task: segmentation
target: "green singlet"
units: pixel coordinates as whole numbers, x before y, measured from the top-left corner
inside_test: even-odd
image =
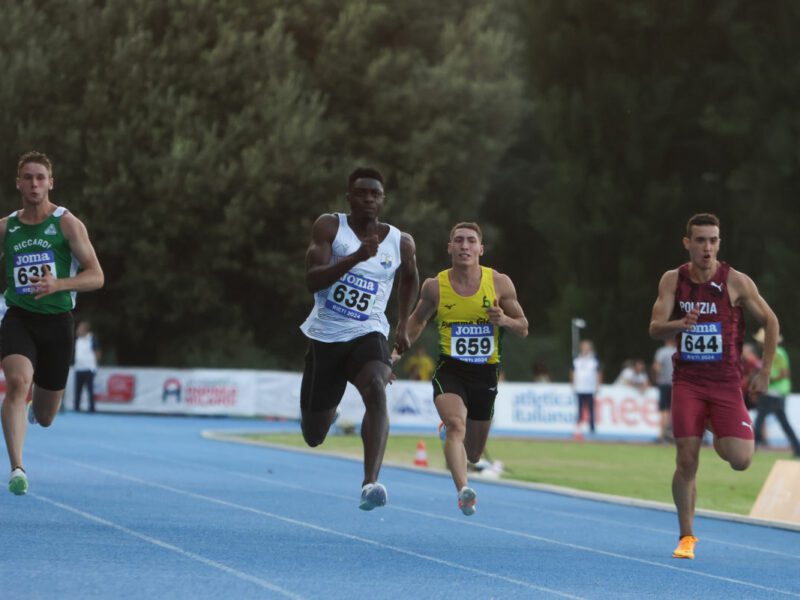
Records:
[[[58,279],[74,276],[78,268],[78,264],[61,229],[60,219],[68,211],[63,207],[58,207],[50,216],[41,223],[34,225],[25,224],[20,221],[16,211],[8,216],[4,244],[4,251],[6,284],[5,299],[8,306],[15,306],[28,311],[41,314],[55,314],[67,312],[75,307],[75,292],[61,291],[36,300],[34,286],[29,278],[42,276],[49,271]]]

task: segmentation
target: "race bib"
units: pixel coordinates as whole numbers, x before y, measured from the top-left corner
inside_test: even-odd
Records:
[[[15,290],[18,295],[29,295],[35,293],[34,285],[29,278],[34,277],[44,277],[47,272],[51,273],[55,278],[56,274],[56,267],[54,254],[53,250],[42,250],[44,251],[22,254],[18,254],[14,256],[13,274]]]
[[[495,348],[494,331],[494,326],[490,324],[452,324],[451,329],[451,340],[450,355],[454,358],[471,363],[486,363],[493,353]]]
[[[722,333],[721,322],[696,323],[690,331],[681,334],[680,347],[680,358],[685,361],[706,362],[723,360]]]
[[[325,307],[347,318],[362,321],[369,320],[378,290],[378,282],[347,272],[339,281],[329,288],[326,300]]]

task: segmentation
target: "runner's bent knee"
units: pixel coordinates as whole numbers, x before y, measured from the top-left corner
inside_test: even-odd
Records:
[[[25,399],[32,383],[32,377],[24,374],[16,373],[8,373],[6,380],[6,398],[15,401],[19,398]]]

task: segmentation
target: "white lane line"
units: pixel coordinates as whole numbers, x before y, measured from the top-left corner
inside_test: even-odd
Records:
[[[521,580],[491,572],[466,566],[432,556],[419,553],[399,547],[340,531],[244,505],[142,479],[122,473],[78,461],[44,453],[38,453],[48,458],[70,464],[142,485],[201,500],[214,504],[247,512],[274,519],[279,521],[392,551],[409,556],[485,577],[518,585],[533,590],[575,600],[586,600],[581,597]]]
[[[485,484],[540,492],[615,505],[647,509],[675,514],[674,504],[589,491],[555,485],[522,481],[510,479],[498,480],[484,480]],[[788,531],[800,532],[800,524],[752,517],[739,514],[706,509],[696,509],[696,516],[704,518]],[[305,453],[319,457],[321,453],[315,449],[291,446],[258,440],[243,439],[222,431],[204,430],[200,433],[206,439],[237,444],[266,447],[285,452]],[[419,467],[385,460],[384,466],[406,471],[451,477],[447,470]],[[325,456],[357,463],[362,462],[360,458],[337,452],[323,452]]]
[[[488,572],[484,572],[447,561],[349,534],[242,505],[148,481],[100,467],[54,455],[47,455],[50,459],[58,460],[123,479],[179,494],[277,519],[282,521],[374,545],[419,558],[501,579],[551,593],[571,597],[558,591],[534,586],[525,582]],[[751,588],[800,598],[800,594],[751,582],[703,572],[649,560],[632,557],[612,552],[527,533],[484,524],[479,522],[402,507],[388,507],[401,511],[436,520],[448,521],[463,526],[475,527],[495,532],[551,544],[576,550],[684,573]],[[328,493],[322,493],[327,496],[342,497],[352,501],[351,498]],[[300,490],[311,491],[302,486],[296,486]]]
[[[88,512],[38,494],[28,494],[32,497],[66,511],[73,513],[86,519],[106,526],[166,550],[174,552],[184,557],[221,571],[240,579],[294,600],[305,600],[305,597],[285,589],[264,579],[251,575],[184,549],[164,541],[138,532]]]
[[[310,490],[302,485],[279,481],[275,479],[206,464],[182,460],[119,448],[109,444],[93,441],[88,444],[124,454],[177,465],[223,472],[247,479],[261,482],[278,487],[308,491],[314,494],[353,502],[353,496],[315,490]],[[570,512],[539,508],[535,506],[500,500],[492,503],[498,506],[503,506],[573,519],[578,519],[637,530],[663,534],[675,538],[675,531],[640,525],[634,523]],[[702,542],[725,545],[753,552],[757,552],[792,559],[800,559],[800,555],[744,544],[707,536],[702,536]],[[413,484],[398,482],[396,486],[417,490],[437,497],[450,498],[454,495],[434,487],[426,487]],[[401,511],[410,510],[401,506],[392,505],[388,508]],[[481,483],[480,478],[474,483]]]
[[[418,510],[405,508],[405,511],[427,517],[444,520],[514,536],[535,540],[565,547],[647,565],[671,570],[758,589],[800,598],[800,594],[791,591],[765,586],[755,583],[698,571],[649,560],[632,557],[612,552],[535,535],[484,524],[473,521],[468,522],[457,518],[441,515],[437,515]]]

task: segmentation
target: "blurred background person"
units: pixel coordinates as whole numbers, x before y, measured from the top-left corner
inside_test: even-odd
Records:
[[[74,373],[75,379],[74,394],[74,409],[77,413],[80,409],[83,389],[86,389],[88,397],[88,412],[95,412],[94,379],[101,353],[100,346],[96,337],[92,331],[90,322],[86,320],[80,320],[77,326],[76,333],[74,359]]]
[[[786,416],[785,409],[786,396],[791,392],[791,384],[789,358],[785,348],[781,345],[783,340],[780,334],[772,366],[767,392],[758,399],[756,420],[754,426],[757,445],[766,445],[761,435],[764,421],[769,414],[775,414],[785,434],[791,445],[794,457],[800,458],[800,443],[793,429]],[[765,337],[765,330],[761,327],[753,337],[755,341],[763,345]]]
[[[636,388],[640,393],[644,393],[650,385],[646,364],[642,358],[632,359],[623,363],[623,367],[614,384],[625,385]]]
[[[741,359],[742,365],[742,392],[746,408],[749,410],[753,410],[757,408],[758,398],[749,393],[751,379],[758,371],[761,367],[761,360],[756,350],[755,346],[751,343],[744,343],[742,349]],[[762,422],[759,436],[763,444],[767,444],[766,427],[766,423]]]
[[[676,342],[674,338],[670,338],[664,341],[664,345],[656,351],[652,366],[652,372],[653,380],[659,391],[659,398],[658,405],[660,416],[660,432],[657,441],[661,443],[672,440],[670,411],[671,407],[673,363],[673,357],[676,347]]]
[[[579,347],[579,354],[574,358],[570,372],[570,381],[577,398],[578,411],[575,438],[581,440],[583,423],[588,419],[588,425],[591,433],[595,433],[595,397],[603,378],[599,361],[595,355],[593,342],[589,340],[581,340]]]
[[[416,350],[412,356],[408,358],[405,364],[405,372],[409,380],[430,381],[435,368],[435,363],[424,347],[420,346]]]
[[[533,363],[531,371],[532,377],[532,381],[538,383],[548,383],[552,381],[551,375],[547,366],[542,360],[537,360]]]

